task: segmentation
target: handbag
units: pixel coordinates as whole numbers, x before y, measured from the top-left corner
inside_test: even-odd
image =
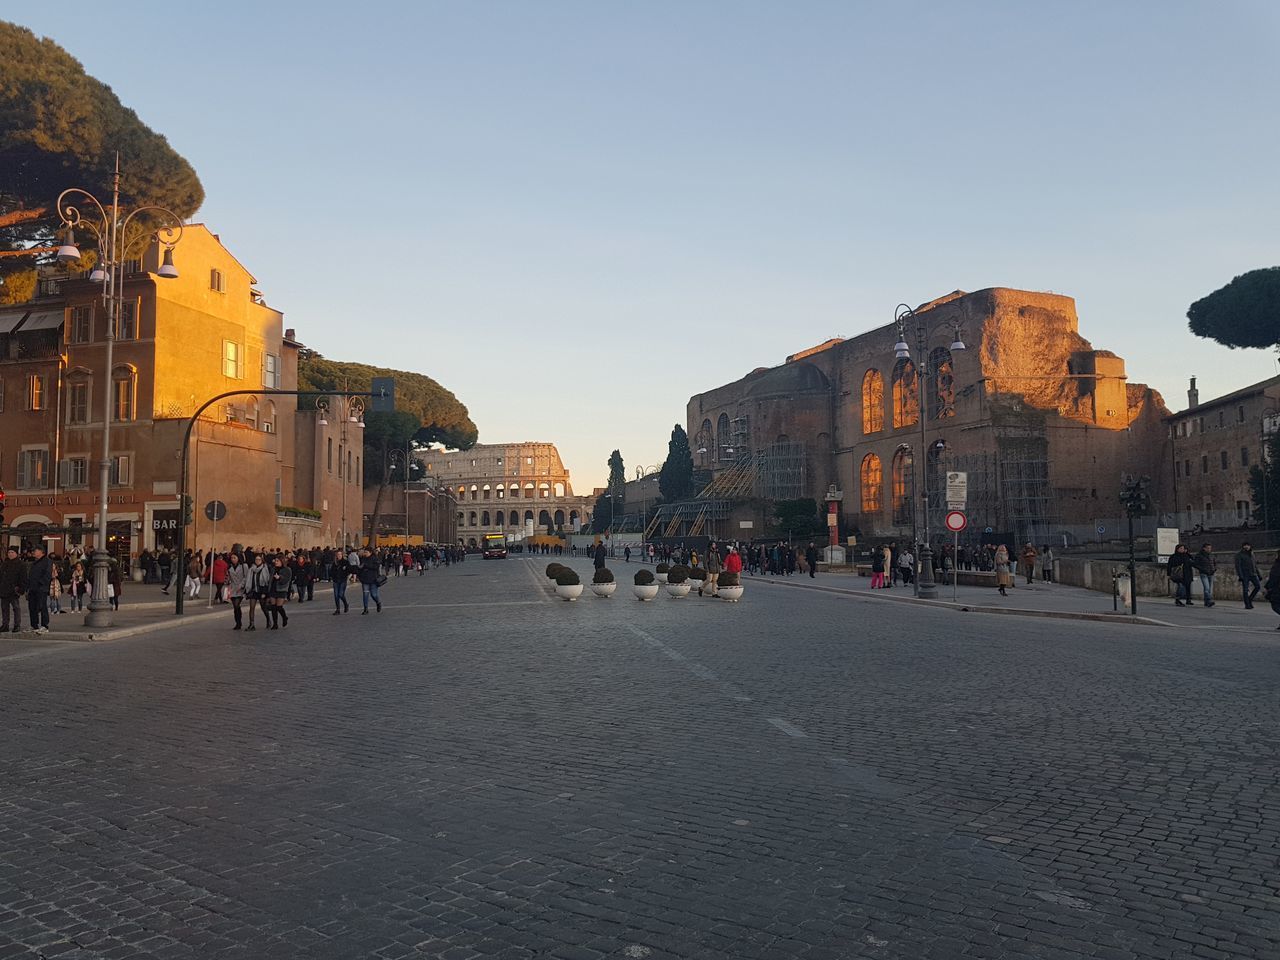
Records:
[[[385,585],[388,581],[387,576],[383,575],[379,575],[375,583],[376,586],[381,587]]]

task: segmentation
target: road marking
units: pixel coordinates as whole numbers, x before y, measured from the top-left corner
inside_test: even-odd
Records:
[[[714,672],[705,666],[688,658],[682,653],[634,625],[628,624],[628,628],[637,636],[672,660],[683,663],[691,673],[715,686],[728,696],[739,702],[751,702],[751,697],[733,684],[720,680]]]
[[[535,605],[541,603],[548,602],[544,599],[538,600],[516,601],[487,601],[465,602],[422,603],[412,604],[395,604],[393,609],[418,608],[457,607],[478,607]]]
[[[540,598],[538,602],[542,603],[546,603],[550,602],[550,598],[545,595],[545,588],[542,581],[534,571],[532,564],[526,564],[523,568],[533,581],[537,592]]]
[[[808,738],[803,730],[796,726],[780,718],[765,718],[767,722],[789,736],[795,738]]]

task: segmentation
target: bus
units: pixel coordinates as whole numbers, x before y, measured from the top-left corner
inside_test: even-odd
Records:
[[[483,559],[506,559],[508,554],[505,534],[485,534],[483,540]]]

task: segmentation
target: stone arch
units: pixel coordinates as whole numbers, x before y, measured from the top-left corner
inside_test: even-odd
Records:
[[[901,359],[896,362],[892,374],[893,426],[896,429],[912,426],[918,423],[919,415],[919,403],[916,368],[910,359]]]
[[[561,481],[554,482],[553,489],[554,497],[558,499],[565,497],[565,484]]]
[[[505,524],[505,511],[499,510],[495,512],[494,517],[495,525],[502,528]]]
[[[900,527],[912,524],[914,492],[913,458],[910,446],[903,444],[895,452],[892,460],[891,475],[891,488],[893,523]]]
[[[549,483],[545,481],[541,481],[538,486],[538,497],[545,499],[550,498],[551,492],[551,487]]]
[[[718,417],[716,429],[716,460],[727,460],[732,458],[726,451],[731,446],[730,433],[730,420],[725,412]]]
[[[873,453],[868,453],[863,458],[860,469],[860,480],[861,512],[868,514],[879,513],[882,507],[882,488],[883,484],[882,465],[879,457]]]
[[[509,525],[513,526],[519,526],[520,522],[519,512],[513,509],[509,514]]]
[[[955,391],[953,358],[950,350],[945,347],[937,347],[931,351],[929,364],[930,376],[927,388],[928,412],[929,419],[943,419],[955,416]]]
[[[579,518],[579,514],[577,510],[571,510],[569,514],[569,522],[571,526],[577,523]]]
[[[481,526],[487,527],[491,525],[491,516],[489,510],[484,510],[481,515]]]
[[[487,483],[482,485],[481,491],[482,499],[487,500],[491,499],[491,485]]]
[[[511,499],[518,499],[520,496],[520,488],[518,484],[512,483],[509,488],[509,495]]]
[[[563,527],[565,520],[565,512],[561,509],[557,509],[554,514],[554,523],[557,528]]]
[[[534,522],[534,514],[532,510],[526,510],[524,513],[524,522],[527,524]]]
[[[536,494],[534,482],[529,481],[524,484],[523,489],[523,494],[526,499],[536,499]]]
[[[460,526],[464,525],[465,519],[465,515],[463,511],[457,511],[457,524]]]
[[[545,508],[539,512],[538,519],[538,527],[544,529],[551,524],[551,515]]]
[[[475,483],[470,486],[470,497],[472,501],[478,500],[478,487]]]
[[[864,375],[862,385],[862,429],[864,434],[876,433],[884,429],[884,388],[882,375],[878,369],[871,368]]]
[[[477,549],[477,540],[474,536],[468,539],[468,547],[472,549]]]

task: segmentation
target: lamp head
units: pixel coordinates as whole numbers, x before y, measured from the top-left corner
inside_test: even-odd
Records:
[[[896,359],[905,360],[910,358],[910,353],[909,348],[905,341],[900,338],[894,346],[894,354]]]
[[[963,351],[967,349],[964,343],[957,334],[955,339],[950,346],[950,350],[953,352]]]
[[[166,247],[164,252],[161,266],[157,272],[159,276],[171,279],[179,278],[179,273],[173,262],[173,255],[171,247]]]
[[[89,276],[89,280],[94,283],[102,283],[106,281],[107,277],[107,273],[100,262],[95,264]]]
[[[58,249],[56,256],[58,262],[65,265],[79,260],[81,255],[75,242],[73,230],[69,225],[66,229],[63,243]]]

